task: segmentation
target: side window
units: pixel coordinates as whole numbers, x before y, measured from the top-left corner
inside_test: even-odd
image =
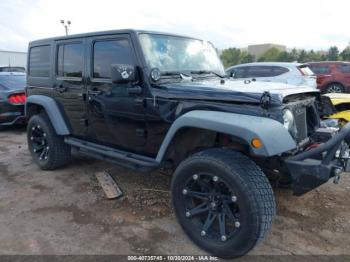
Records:
[[[272,75],[270,76],[278,76],[283,74],[289,72],[288,68],[283,67],[279,66],[273,66],[272,69],[273,67],[272,71]]]
[[[316,74],[327,74],[331,72],[329,67],[326,65],[311,65],[309,66],[312,71]]]
[[[57,76],[64,77],[77,77],[81,78],[82,77],[83,67],[83,53],[84,47],[82,43],[70,43],[68,44],[62,44],[58,45],[57,58]]]
[[[248,66],[246,77],[269,77],[273,76],[273,67],[265,66],[250,66],[249,68]]]
[[[231,72],[231,75],[234,74],[234,78],[244,78],[245,76],[245,71],[246,67],[236,67],[238,68],[234,68]]]
[[[44,46],[39,46],[30,48],[29,55],[29,69],[28,67],[29,76],[34,77],[49,77],[50,69],[50,46],[48,45],[42,45]]]
[[[343,73],[350,73],[350,64],[344,64],[337,66],[338,70]]]
[[[111,78],[111,64],[134,64],[132,49],[128,40],[126,39],[119,39],[117,40],[111,40],[95,41],[93,48],[93,78],[100,78],[107,79]]]

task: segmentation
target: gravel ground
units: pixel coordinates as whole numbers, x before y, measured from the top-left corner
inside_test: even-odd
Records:
[[[0,132],[0,254],[85,254],[109,254],[153,254],[206,254],[194,245],[184,234],[177,223],[171,208],[169,191],[171,178],[162,172],[155,172],[151,174],[142,174],[76,154],[71,165],[53,172],[41,171],[32,161],[27,149],[24,128],[11,128]],[[289,190],[275,190],[278,209],[278,214],[274,222],[272,230],[265,240],[249,254],[278,255],[294,255],[298,254],[309,255],[350,255],[350,212],[349,208],[350,190],[350,176],[343,176],[339,185],[334,185],[331,181],[315,190],[301,197],[294,197]],[[125,194],[121,199],[107,201],[93,173],[106,169],[114,178]]]

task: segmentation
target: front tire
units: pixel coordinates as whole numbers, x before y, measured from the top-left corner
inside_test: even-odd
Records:
[[[218,257],[227,258],[242,256],[255,247],[260,240],[262,240],[271,227],[276,211],[275,201],[272,189],[267,178],[258,166],[251,160],[241,153],[225,149],[214,148],[200,152],[186,159],[177,168],[172,179],[172,201],[178,221],[190,239],[200,247]]]
[[[70,162],[71,156],[71,147],[65,143],[63,137],[57,135],[49,119],[46,114],[43,112],[38,115],[31,117],[28,123],[27,130],[27,135],[28,147],[31,154],[34,160],[39,167],[43,170],[53,170],[65,165]]]

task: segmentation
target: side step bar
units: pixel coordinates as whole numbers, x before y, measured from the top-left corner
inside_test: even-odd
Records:
[[[79,139],[71,137],[65,137],[64,141],[68,144],[79,150],[79,152],[86,154],[99,159],[115,163],[126,167],[148,172],[155,169],[160,168],[160,164],[155,159],[132,153],[120,150],[106,146],[97,144]]]

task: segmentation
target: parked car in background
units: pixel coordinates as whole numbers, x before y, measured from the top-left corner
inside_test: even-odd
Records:
[[[0,72],[0,129],[4,126],[6,126],[24,122],[24,105],[26,98],[25,94],[26,78],[26,74],[18,72]]]
[[[332,119],[336,119],[338,120],[338,124],[343,125],[350,121],[350,94],[338,93],[328,93],[330,94],[325,94],[323,95],[329,97],[334,107],[334,113],[326,117],[327,118]]]
[[[0,66],[0,72],[20,72],[25,73],[25,68],[23,67],[17,66],[1,65]]]
[[[335,93],[350,92],[350,62],[343,62],[339,61],[333,62],[325,62],[316,62],[308,63],[308,65],[313,72],[317,75],[317,85],[321,92],[330,93]]]
[[[252,79],[260,81],[277,82],[300,86],[309,86],[315,88],[317,87],[316,78],[314,74],[307,65],[299,63],[272,62],[257,62],[255,63],[249,63],[237,65],[226,69],[226,73],[230,76],[236,79]]]

